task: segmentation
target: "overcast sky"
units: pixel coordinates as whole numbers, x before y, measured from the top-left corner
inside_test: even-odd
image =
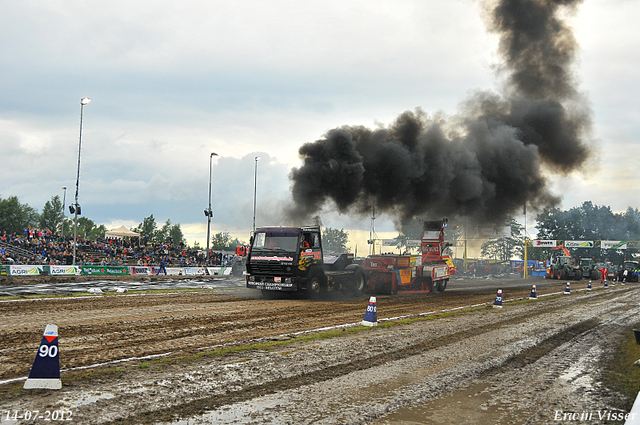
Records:
[[[111,228],[136,225],[152,213],[160,225],[168,219],[180,223],[189,243],[205,241],[210,152],[219,153],[212,167],[212,232],[226,231],[247,241],[252,224],[255,156],[259,156],[256,225],[284,224],[280,209],[290,198],[288,173],[300,164],[298,147],[321,138],[326,131],[343,125],[386,126],[404,111],[420,108],[430,113],[454,114],[474,90],[496,90],[497,37],[487,32],[482,16],[483,3],[469,0],[317,1],[68,1],[0,0],[0,79],[3,89],[0,97],[1,197],[15,196],[38,210],[54,195],[63,196],[62,187],[67,187],[66,204],[72,203],[75,189],[81,97],[93,98],[84,110],[79,200],[84,215]],[[578,173],[552,179],[555,193],[564,197],[560,208],[567,209],[589,200],[598,205],[609,205],[616,212],[640,207],[640,91],[637,76],[640,60],[639,2],[630,0],[587,0],[570,19],[580,49],[575,67],[580,89],[593,109],[593,137],[597,155]],[[323,225],[368,233],[370,218],[341,216],[324,211]],[[375,223],[379,233],[394,232],[391,221],[382,217]]]

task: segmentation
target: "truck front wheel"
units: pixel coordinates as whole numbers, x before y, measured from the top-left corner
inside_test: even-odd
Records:
[[[444,280],[439,281],[437,285],[437,291],[442,293],[443,292],[445,291],[448,283],[448,279],[444,279]]]
[[[312,276],[309,281],[307,288],[307,295],[309,298],[316,299],[320,297],[323,293],[325,288],[323,283],[321,279],[317,276]]]

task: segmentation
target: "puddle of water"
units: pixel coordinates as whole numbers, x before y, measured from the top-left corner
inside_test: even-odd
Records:
[[[485,406],[492,398],[491,392],[486,391],[489,384],[477,384],[462,390],[457,391],[427,402],[399,409],[374,422],[373,425],[420,425],[465,424],[474,425],[497,424],[504,418],[505,412],[499,405],[493,405],[489,407]]]

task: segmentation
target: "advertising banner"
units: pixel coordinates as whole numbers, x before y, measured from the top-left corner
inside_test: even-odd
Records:
[[[601,241],[601,248],[604,249],[618,249],[622,250],[623,249],[627,249],[627,241],[603,241],[605,240]]]
[[[185,275],[204,275],[206,274],[205,269],[204,267],[187,267],[183,270],[185,270]]]
[[[184,272],[182,268],[178,268],[174,267],[175,268],[168,267],[166,268],[167,272],[167,275],[177,276],[180,275],[184,275]]]
[[[231,275],[232,269],[231,267],[207,267],[207,268],[209,275]]]
[[[80,274],[80,268],[77,266],[64,266],[50,265],[52,266],[48,266],[50,275],[56,276],[67,275],[76,275]]]
[[[129,272],[131,275],[135,275],[139,274],[146,275],[150,274],[149,269],[149,267],[141,266],[132,266],[130,267],[129,268]]]
[[[564,246],[567,248],[593,248],[594,246],[594,241],[565,241]]]
[[[396,246],[402,244],[396,239],[381,239],[382,245],[385,246]]]
[[[9,274],[12,276],[29,276],[40,275],[43,270],[43,266],[27,265],[9,265]]]
[[[533,247],[555,247],[557,246],[556,241],[557,240],[534,240],[533,243]]]
[[[129,275],[128,267],[109,266],[81,266],[83,274],[87,275],[91,274],[92,275]]]

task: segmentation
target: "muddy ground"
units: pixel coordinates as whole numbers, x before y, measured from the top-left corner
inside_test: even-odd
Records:
[[[583,290],[587,282],[572,282],[570,295],[562,295],[566,283],[538,280],[516,285],[513,281],[487,280],[451,282],[448,290],[441,294],[377,297],[379,326],[374,328],[342,327],[362,321],[369,297],[346,298],[336,293],[321,301],[292,298],[264,301],[257,292],[240,287],[175,293],[135,293],[77,298],[8,300],[0,302],[0,382],[27,376],[46,323],[58,324],[63,387],[60,391],[22,390],[23,380],[0,385],[2,423],[32,423],[11,420],[13,413],[31,410],[69,412],[75,423],[278,424],[322,423],[433,424],[464,423],[557,423],[558,415],[582,413],[586,423],[603,423],[621,397],[601,385],[603,364],[621,336],[640,315],[640,284]],[[491,308],[497,287],[505,288],[504,300],[528,299],[532,282],[537,283],[539,300],[505,303],[502,309]],[[334,326],[332,338],[320,338],[321,332],[297,333]],[[449,310],[476,305],[471,311]],[[315,336],[301,341],[300,335]]]

